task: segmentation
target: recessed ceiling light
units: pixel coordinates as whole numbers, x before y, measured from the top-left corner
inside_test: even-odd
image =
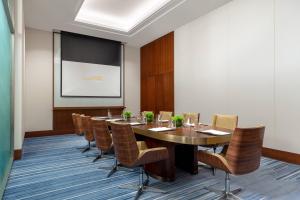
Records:
[[[124,32],[128,32],[160,9],[172,0],[84,0],[84,1],[75,18],[75,21],[79,22],[116,30]]]

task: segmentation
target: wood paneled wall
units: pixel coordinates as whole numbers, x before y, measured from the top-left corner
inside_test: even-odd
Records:
[[[114,107],[64,107],[59,107],[53,108],[53,130],[57,132],[64,132],[73,131],[74,129],[72,119],[72,113],[76,113],[83,114],[91,116],[106,116],[109,108],[112,115],[120,115],[122,112],[124,108],[123,106],[116,106]]]
[[[174,31],[146,45],[141,48],[141,111],[154,111],[156,114],[160,111],[174,111]]]

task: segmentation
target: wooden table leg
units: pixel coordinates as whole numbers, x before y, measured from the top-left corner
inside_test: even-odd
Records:
[[[197,146],[191,145],[181,145],[177,144],[175,148],[175,160],[176,166],[192,174],[198,174],[198,167],[197,150]]]

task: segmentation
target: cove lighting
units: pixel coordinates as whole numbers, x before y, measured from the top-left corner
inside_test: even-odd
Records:
[[[124,32],[128,32],[141,23],[164,6],[172,0],[84,0],[84,1],[75,18],[75,21],[88,24],[93,25]]]

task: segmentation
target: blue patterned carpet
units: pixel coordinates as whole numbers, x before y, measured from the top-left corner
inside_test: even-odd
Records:
[[[95,163],[91,163],[93,158],[85,156],[97,151],[96,149],[83,155],[76,147],[85,145],[83,138],[73,135],[60,136],[25,139],[23,150],[24,150],[23,159],[14,162],[5,193],[3,199],[8,200],[26,199],[29,200],[57,200],[78,199],[82,200],[89,199],[113,199],[117,200],[130,199],[134,198],[135,192],[130,190],[120,189],[117,186],[129,183],[137,183],[138,179],[138,173],[136,170],[131,172],[119,171],[110,178],[106,178],[108,171],[104,170],[98,169],[99,166],[112,166],[113,160],[108,158],[102,159]],[[257,199],[288,199],[286,200],[300,199],[300,166],[289,164],[266,158],[262,158],[260,169],[253,173],[248,175],[232,177],[232,190],[238,186],[244,188],[243,192],[239,194],[239,198],[252,200]],[[167,194],[152,193],[148,192],[143,194],[140,199],[218,199],[217,195],[204,189],[205,186],[213,186],[216,188],[223,188],[224,178],[224,173],[218,169],[216,176],[212,176],[210,170],[203,168],[199,168],[199,175],[192,175],[178,170],[176,181],[171,183],[165,182],[160,182],[151,178],[152,185],[160,189],[167,190]]]

